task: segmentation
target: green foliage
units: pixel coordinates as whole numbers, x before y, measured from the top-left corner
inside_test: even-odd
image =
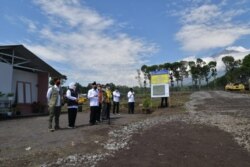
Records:
[[[217,78],[215,82],[217,87],[223,87],[227,84],[227,80],[225,74],[224,76]]]
[[[5,94],[0,91],[0,97],[3,97]]]
[[[233,69],[235,60],[234,59],[232,56],[226,56],[222,58],[222,60],[226,67],[226,70],[227,72]]]
[[[216,69],[217,63],[216,61],[212,61],[207,64],[203,60],[199,58],[195,61],[186,62],[184,61],[169,63],[165,63],[157,65],[154,65],[150,66],[144,65],[141,67],[141,71],[145,74],[148,75],[150,81],[150,77],[149,73],[150,71],[163,70],[161,69],[171,70],[172,75],[173,73],[174,78],[178,86],[178,81],[182,81],[184,78],[184,76],[189,76],[187,75],[191,74],[193,86],[190,88],[195,89],[200,89],[201,87],[201,81],[204,80],[207,82],[207,87],[214,88],[218,87],[221,88],[225,86],[228,82],[236,82],[247,83],[249,78],[250,78],[250,54],[249,54],[244,57],[243,61],[241,60],[235,60],[234,57],[230,56],[226,56],[222,58],[222,60],[226,67],[226,71],[225,75],[219,78],[217,78],[217,71]],[[212,77],[213,80],[210,84],[209,81]],[[181,88],[183,88],[183,86],[181,83]],[[187,69],[191,69],[188,72]],[[175,88],[177,90],[181,90],[176,88]]]
[[[151,99],[148,97],[147,97],[143,100],[143,104],[142,102],[144,108],[148,108],[151,107]]]
[[[9,93],[8,92],[7,97],[13,97],[14,95],[14,93]]]
[[[242,66],[246,67],[250,67],[250,54],[248,54],[248,55],[244,57],[243,61]]]
[[[77,82],[76,85],[76,91],[79,93],[87,93],[88,89],[88,87],[85,87],[81,85],[81,84]],[[89,86],[89,88],[90,88],[90,87]]]
[[[66,81],[67,80],[67,76],[63,75],[62,74],[61,78],[55,77],[51,78],[49,82],[49,84],[53,86],[55,84],[55,80],[60,79],[61,83],[62,86]]]

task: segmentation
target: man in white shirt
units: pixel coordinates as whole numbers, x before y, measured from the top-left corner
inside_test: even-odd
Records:
[[[120,97],[120,93],[117,88],[116,90],[115,88],[115,91],[113,91],[113,114],[116,114],[117,113],[118,115],[119,111],[119,105]]]
[[[88,92],[88,95],[87,96],[90,102],[90,125],[92,125],[96,124],[97,113],[99,109],[98,91],[97,88],[96,82],[93,82],[92,85],[92,90],[91,88]]]
[[[134,108],[135,98],[135,94],[132,88],[130,88],[130,90],[127,95],[128,99],[128,113],[131,114],[129,113],[134,114]]]
[[[59,118],[61,111],[62,98],[62,94],[60,88],[60,79],[56,78],[52,81],[54,81],[54,85],[48,89],[47,93],[47,97],[49,109],[49,127],[48,127],[51,132],[55,130],[60,128],[59,125]],[[55,118],[55,122],[54,129],[52,126],[53,118]]]

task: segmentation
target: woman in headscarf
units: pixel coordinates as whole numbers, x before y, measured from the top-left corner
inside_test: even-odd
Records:
[[[75,128],[75,123],[78,107],[78,95],[76,91],[76,84],[77,83],[73,82],[69,84],[69,88],[66,93],[66,96],[68,99],[68,128]]]

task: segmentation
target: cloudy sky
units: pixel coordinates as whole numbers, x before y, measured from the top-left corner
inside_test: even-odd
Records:
[[[205,58],[228,47],[237,46],[241,46],[245,48],[250,48],[250,0],[244,0],[138,0],[46,0],[1,0],[0,13],[0,45],[22,44],[60,72],[68,77],[68,82],[75,81],[80,83],[85,86],[88,83],[95,81],[103,83],[108,83],[112,82],[121,85],[136,85],[136,69],[138,69],[144,64],[148,65],[179,61],[191,57]]]

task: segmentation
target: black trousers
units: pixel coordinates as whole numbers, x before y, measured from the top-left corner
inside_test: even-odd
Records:
[[[168,97],[162,97],[161,100],[161,107],[168,107],[168,103],[167,100],[168,102]],[[165,101],[165,105],[164,103]]]
[[[75,127],[75,122],[77,114],[77,108],[68,108],[68,126],[71,127]]]
[[[128,113],[131,114],[129,113],[134,114],[134,102],[129,102],[128,105]]]
[[[108,103],[104,102],[102,104],[102,109],[101,114],[102,120],[108,119],[106,117],[107,114],[106,113],[107,104]]]
[[[110,117],[110,115],[111,103],[106,103],[106,118],[109,119]]]
[[[90,106],[90,122],[89,120],[90,124],[94,125],[96,122],[97,115],[99,108],[99,106]]]
[[[100,122],[101,115],[102,107],[102,103],[99,103],[97,115],[96,113],[96,120]]]
[[[113,111],[114,115],[115,113],[119,113],[119,102],[113,102]]]

